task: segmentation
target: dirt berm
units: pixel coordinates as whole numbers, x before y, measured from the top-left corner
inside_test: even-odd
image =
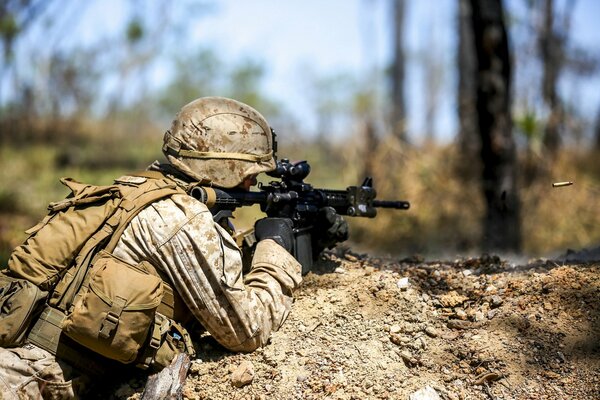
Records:
[[[424,260],[419,257],[406,260],[374,258],[342,249],[325,255],[315,271],[308,274],[296,297],[293,309],[282,329],[274,334],[269,345],[251,354],[234,354],[225,350],[207,335],[198,342],[199,358],[193,360],[184,390],[184,398],[191,399],[514,399],[599,399],[600,393],[600,263],[557,260],[536,260],[518,265],[495,256],[439,261]],[[116,398],[139,399],[143,390],[143,381],[133,379],[116,389]]]

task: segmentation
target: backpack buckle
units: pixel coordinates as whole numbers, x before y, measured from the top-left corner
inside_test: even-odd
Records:
[[[114,301],[110,310],[103,321],[99,334],[100,338],[108,339],[111,335],[113,331],[118,325],[120,316],[126,304],[127,299],[117,296]]]

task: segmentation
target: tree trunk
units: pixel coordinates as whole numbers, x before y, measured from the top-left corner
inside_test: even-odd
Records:
[[[457,162],[453,167],[460,178],[466,182],[472,182],[480,179],[481,167],[479,156],[481,145],[479,134],[476,110],[476,86],[477,64],[473,34],[472,13],[470,0],[459,0],[458,17],[458,24],[459,34],[457,59],[458,75],[457,103],[459,120],[459,129],[456,140],[461,161]]]
[[[406,112],[404,98],[404,89],[405,61],[403,41],[405,0],[393,0],[394,36],[393,35],[394,51],[394,57],[391,74],[392,88],[392,131],[395,136],[402,141],[406,141]]]
[[[600,152],[600,108],[597,113],[594,126],[595,146],[595,150],[599,152]]]
[[[544,144],[549,153],[553,155],[558,152],[561,142],[561,135],[560,131],[563,119],[562,114],[562,106],[557,91],[558,80],[564,57],[564,42],[559,35],[555,27],[554,18],[554,4],[553,0],[544,0],[544,16],[539,35],[539,48],[541,59],[543,66],[542,91],[542,95],[549,112],[545,127],[544,138]]]
[[[478,118],[478,128],[481,141],[481,157],[483,164],[483,172],[482,187],[486,202],[486,213],[484,219],[484,233],[482,246],[483,250],[520,251],[520,232],[519,201],[517,187],[517,165],[515,144],[512,134],[512,123],[510,111],[511,73],[508,39],[504,21],[502,0],[471,0],[473,31],[476,53],[477,66],[476,81],[476,107]]]

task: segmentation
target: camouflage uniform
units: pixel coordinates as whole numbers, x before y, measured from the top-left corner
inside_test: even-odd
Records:
[[[224,347],[234,351],[251,351],[265,344],[271,332],[279,328],[289,313],[292,302],[292,293],[301,281],[301,268],[298,262],[286,251],[272,240],[265,240],[258,243],[253,259],[250,272],[242,277],[242,254],[230,235],[220,226],[213,222],[212,214],[204,204],[189,196],[178,195],[152,204],[135,217],[124,232],[114,252],[116,256],[135,265],[142,260],[149,260],[153,265],[166,274],[193,315]]]
[[[0,399],[5,400],[40,399],[71,399],[76,398],[74,392],[73,381],[65,379],[65,375],[71,374],[70,367],[65,364],[59,363],[52,354],[31,344],[27,344],[21,347],[8,349],[0,348]]]
[[[242,253],[229,233],[213,221],[213,217],[206,205],[188,195],[175,195],[151,204],[143,210],[132,220],[123,233],[113,254],[134,266],[145,259],[153,264],[171,283],[193,316],[225,347],[233,351],[251,351],[266,344],[272,331],[277,330],[288,316],[292,302],[292,292],[301,283],[301,266],[285,249],[271,239],[262,240],[257,244],[248,274],[242,275]],[[258,112],[244,104],[225,98],[203,98],[184,106],[165,135],[163,150],[172,166],[192,179],[205,184],[229,188],[239,186],[246,178],[275,169],[273,153],[273,138],[269,125]],[[0,399],[21,398],[75,398],[68,367],[46,351],[29,344],[17,349],[0,349]]]

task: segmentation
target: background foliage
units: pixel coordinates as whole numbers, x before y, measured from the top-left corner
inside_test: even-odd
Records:
[[[392,64],[371,69],[366,77],[343,71],[324,75],[308,70],[306,95],[317,121],[316,132],[306,133],[300,118],[264,92],[264,84],[268,76],[268,59],[245,57],[234,62],[222,60],[218,50],[207,45],[191,48],[183,40],[189,32],[182,21],[193,16],[202,23],[202,16],[217,4],[187,0],[173,5],[168,2],[125,2],[120,35],[68,47],[51,45],[68,35],[69,18],[77,18],[79,8],[61,1],[8,1],[0,5],[0,38],[3,46],[0,76],[0,263],[25,237],[23,231],[44,215],[46,204],[67,195],[57,178],[67,175],[81,181],[105,185],[126,172],[141,169],[155,159],[161,159],[162,134],[175,112],[188,101],[204,95],[227,95],[252,105],[264,114],[280,135],[280,155],[295,159],[309,159],[313,169],[308,181],[318,187],[341,188],[360,183],[366,174],[373,175],[380,199],[408,199],[412,205],[410,212],[381,211],[376,220],[351,220],[352,245],[365,251],[396,254],[401,257],[419,253],[429,256],[480,253],[484,205],[481,192],[479,157],[474,139],[465,139],[461,128],[453,140],[435,138],[431,123],[420,136],[413,132],[404,136],[406,115],[399,116],[403,131],[398,134],[390,99],[394,78]],[[524,1],[505,10],[508,16],[515,71],[512,110],[514,124],[513,135],[517,144],[523,256],[547,256],[573,248],[596,246],[600,240],[598,197],[600,193],[599,130],[594,116],[582,113],[572,92],[597,74],[598,48],[581,48],[569,39],[570,7],[561,3],[551,10],[557,22],[549,27],[542,17],[552,1]],[[548,80],[541,78],[548,63],[560,62],[559,77],[569,76],[569,97],[560,90],[560,147],[552,148],[545,141],[549,124],[556,118],[552,104],[546,100]],[[434,120],[441,86],[450,78],[446,66],[434,57],[406,52],[397,63],[418,60],[431,84],[427,88],[428,119]],[[563,51],[552,60],[536,50],[549,29]],[[160,88],[149,84],[157,60],[167,64],[172,77]],[[250,225],[258,215],[257,210],[243,211],[237,220],[239,229]],[[575,180],[574,186],[552,189],[552,181]],[[403,1],[389,1],[390,6],[402,6]],[[330,134],[343,125],[342,133]]]

